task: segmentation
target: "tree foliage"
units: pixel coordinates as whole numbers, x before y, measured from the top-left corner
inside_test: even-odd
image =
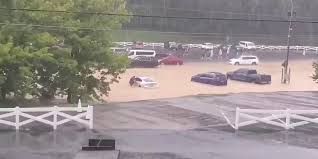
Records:
[[[125,0],[47,0],[2,0],[0,3],[9,8],[20,8],[46,10],[71,11],[75,13],[67,13],[45,12],[1,10],[2,15],[11,15],[9,16],[0,16],[1,24],[6,23],[0,27],[0,77],[1,99],[3,100],[8,96],[16,96],[24,98],[28,95],[43,100],[50,100],[59,95],[67,95],[68,102],[75,102],[79,96],[84,99],[88,100],[93,99],[102,100],[101,96],[108,95],[110,88],[110,84],[117,81],[120,74],[124,72],[128,62],[127,58],[116,56],[110,53],[111,39],[109,32],[100,30],[100,28],[107,29],[116,29],[121,27],[121,24],[128,20],[127,17],[98,15],[99,14],[86,14],[82,12],[108,12],[125,14],[127,12],[125,8]],[[14,25],[16,24],[29,24],[27,25]]]

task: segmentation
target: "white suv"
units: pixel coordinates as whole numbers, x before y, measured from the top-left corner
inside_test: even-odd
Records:
[[[239,46],[243,48],[243,49],[250,50],[255,50],[256,48],[256,47],[255,43],[247,41],[240,41],[239,44]]]
[[[234,58],[229,60],[231,61],[229,63],[233,65],[257,65],[259,64],[259,60],[257,56],[248,56],[244,55],[246,56],[241,56],[238,58]]]

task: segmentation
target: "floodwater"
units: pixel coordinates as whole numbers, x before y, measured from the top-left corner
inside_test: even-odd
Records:
[[[290,60],[291,76],[291,83],[287,85],[281,83],[281,76],[282,72],[281,61],[272,62],[268,61],[261,62],[259,66],[233,66],[224,62],[188,62],[181,66],[161,66],[158,68],[140,68],[128,69],[121,77],[120,82],[112,85],[109,97],[105,97],[106,100],[110,102],[122,102],[155,99],[179,97],[183,96],[203,94],[222,94],[248,92],[267,92],[290,91],[314,91],[318,90],[317,84],[313,81],[311,77],[314,71],[312,67],[313,60]],[[196,83],[190,81],[192,76],[200,73],[209,72],[218,72],[225,73],[230,71],[234,71],[239,68],[251,68],[256,69],[259,73],[272,75],[272,85],[260,85],[234,81],[229,81],[227,86],[214,86]],[[133,76],[147,76],[151,77],[159,83],[159,88],[151,89],[138,88],[129,86],[129,79]]]

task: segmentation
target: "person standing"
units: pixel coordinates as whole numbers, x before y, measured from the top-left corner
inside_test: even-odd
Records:
[[[222,60],[222,54],[223,56],[222,48],[222,46],[219,50],[218,59],[221,60]]]
[[[212,48],[210,51],[210,56],[209,56],[212,61],[213,59],[214,53],[214,49]]]
[[[231,46],[228,46],[227,49],[227,56],[229,59],[230,54]]]
[[[131,87],[133,86],[135,82],[135,78],[137,77],[134,76],[130,78],[129,83]]]

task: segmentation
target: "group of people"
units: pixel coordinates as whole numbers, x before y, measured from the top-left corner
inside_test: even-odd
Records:
[[[242,51],[238,49],[234,46],[229,47],[221,46],[220,47],[212,49],[207,49],[202,55],[201,59],[204,60],[213,60],[215,59],[220,60],[228,58],[232,58],[241,54],[242,54]]]

